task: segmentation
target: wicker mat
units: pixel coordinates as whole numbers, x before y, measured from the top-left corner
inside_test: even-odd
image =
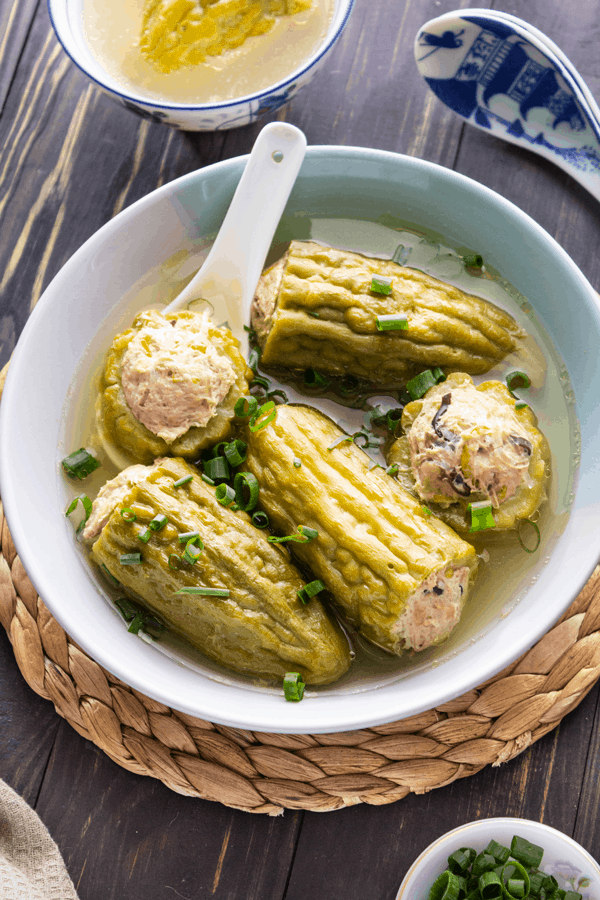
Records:
[[[9,636],[18,666],[30,687],[42,697],[52,701],[57,711],[81,735],[96,744],[117,764],[138,774],[152,776],[180,794],[199,797],[253,813],[280,814],[284,808],[329,811],[361,803],[383,806],[413,793],[423,793],[515,757],[549,731],[582,700],[600,676],[600,565],[558,624],[527,653],[490,681],[446,704],[411,718],[353,732],[312,735],[286,735],[248,731],[222,726],[173,710],[129,687],[93,661],[62,629],[35,591],[16,552],[0,502],[0,621]]]

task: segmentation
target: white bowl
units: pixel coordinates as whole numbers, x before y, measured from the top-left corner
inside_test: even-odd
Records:
[[[428,900],[430,888],[435,880],[447,867],[447,859],[456,849],[471,847],[480,853],[492,839],[509,848],[513,837],[517,835],[545,849],[540,871],[554,876],[563,890],[577,891],[582,894],[583,900],[595,900],[600,894],[600,867],[590,854],[570,837],[547,825],[526,819],[503,817],[470,822],[448,832],[429,845],[411,866],[400,887],[396,900]]]
[[[509,588],[504,569],[476,603],[468,604],[462,619],[446,644],[394,662],[390,671],[367,674],[308,693],[302,703],[285,703],[280,690],[213,673],[208,665],[188,666],[131,636],[81,553],[64,513],[71,488],[60,470],[60,459],[73,450],[76,412],[86,415],[86,404],[72,402],[112,335],[131,323],[135,304],[120,299],[149,273],[152,283],[166,276],[155,267],[168,259],[172,268],[182,248],[193,248],[219,229],[246,160],[233,159],[196,171],[158,189],[112,219],[81,247],[50,284],[28,320],[13,356],[0,410],[0,483],[10,529],[26,570],[56,619],[87,653],[128,684],[176,709],[229,725],[266,731],[306,733],[355,729],[413,715],[454,698],[490,677],[535,643],[561,615],[586,582],[598,558],[598,523],[600,519],[600,368],[600,310],[595,293],[566,253],[534,222],[506,200],[463,176],[426,162],[381,151],[338,147],[310,147],[280,227],[279,238],[334,236],[331,243],[352,243],[357,228],[363,249],[393,251],[398,234],[392,227],[397,217],[448,237],[458,247],[482,252],[487,265],[501,271],[527,297],[541,323],[527,316],[528,324],[558,348],[563,358],[531,395],[554,452],[551,505],[558,518],[537,555],[521,557],[515,589]],[[573,396],[581,424],[581,443],[559,411]],[[570,458],[580,453],[579,479],[571,473]],[[493,282],[475,278],[473,291]]]
[[[307,85],[322,66],[347,24],[354,0],[335,0],[335,7],[327,33],[316,51],[294,71],[262,90],[219,103],[189,103],[159,102],[140,89],[139,91],[129,90],[107,70],[90,48],[85,36],[82,21],[83,0],[47,0],[52,24],[64,49],[74,63],[99,87],[120,104],[144,118],[188,131],[214,131],[246,126],[275,111],[290,101],[300,89]]]

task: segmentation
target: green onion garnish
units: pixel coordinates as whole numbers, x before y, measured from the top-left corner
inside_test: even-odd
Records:
[[[505,896],[512,900],[513,897],[519,900],[529,894],[530,882],[528,871],[520,861],[515,861],[517,857],[514,849],[515,841],[519,842],[519,846],[523,845],[524,849],[522,858],[527,858],[531,859],[538,858],[540,862],[544,852],[542,848],[536,846],[521,838],[514,836],[511,846],[511,858],[502,868],[500,877],[505,889]],[[524,883],[524,893],[511,894],[508,888],[509,881],[514,881],[517,872],[520,878]],[[530,863],[525,864],[530,868],[536,868],[538,864]],[[528,856],[525,844],[532,850],[532,855]],[[533,851],[540,851],[539,855]],[[521,854],[518,848],[517,853]]]
[[[248,365],[255,373],[259,362],[261,354],[259,348],[253,347],[249,354],[248,361]]]
[[[426,506],[422,506],[422,510],[423,512],[426,516],[430,516],[432,515],[432,511]]]
[[[234,407],[234,414],[239,418],[244,418],[253,417],[258,410],[258,402],[255,397],[245,397],[240,397],[237,401]]]
[[[234,487],[235,501],[241,510],[248,512],[255,508],[257,504],[259,492],[259,485],[255,476],[249,472],[242,472],[236,474],[234,481]],[[248,492],[248,496],[245,500],[245,488]]]
[[[397,464],[393,464],[389,466],[388,466],[385,471],[387,475],[394,476],[397,474],[399,467]]]
[[[270,386],[270,380],[262,376],[255,375],[250,387],[251,392],[256,387],[266,390],[268,390]]]
[[[417,375],[416,377],[407,382],[406,389],[412,400],[417,400],[424,396],[430,388],[434,387],[438,382],[432,370],[425,370]]]
[[[270,400],[275,397],[279,397],[285,405],[290,401],[287,395],[284,390],[278,389],[273,389],[275,390],[268,391],[266,396],[268,400]]]
[[[436,367],[432,370],[432,374],[436,381],[436,383],[440,383],[446,381],[447,377],[443,371],[440,367]]]
[[[515,410],[519,410],[528,407],[529,404],[525,401],[521,399],[516,399],[515,406]]]
[[[133,553],[121,554],[119,559],[120,565],[137,565],[142,563],[142,557],[140,552],[131,552]]]
[[[209,477],[206,474],[202,473],[200,477],[206,483],[212,486],[215,486],[215,482]]]
[[[293,462],[293,466],[296,468],[300,468],[302,464],[301,460],[297,457],[294,457]]]
[[[304,371],[303,382],[304,387],[311,389],[325,389],[330,386],[330,379],[318,371],[312,368],[308,368]]]
[[[385,295],[389,295],[392,291],[392,277],[374,275],[371,280],[370,289],[371,292]]]
[[[310,599],[321,591],[325,589],[325,586],[321,580],[314,580],[297,591],[298,598],[306,605]]]
[[[64,470],[69,477],[82,480],[94,471],[100,466],[99,460],[83,448],[70,454],[62,460],[62,465]]]
[[[460,883],[457,876],[453,874],[450,870],[446,870],[437,877],[430,890],[429,900],[458,900],[460,889]]]
[[[403,408],[398,407],[388,411],[386,418],[387,427],[391,434],[394,435],[401,420],[403,411]]]
[[[369,418],[372,425],[380,426],[384,426],[387,421],[387,414],[380,405],[376,405],[376,406],[370,409],[368,413]]]
[[[223,506],[228,507],[236,501],[236,493],[233,487],[224,483],[220,483],[216,488],[215,495],[216,500]]]
[[[169,519],[165,514],[159,513],[148,523],[148,527],[153,531],[159,531],[168,523]]]
[[[257,413],[252,417],[249,426],[250,430],[254,432],[261,430],[271,423],[276,418],[277,410],[276,404],[272,401],[269,401],[261,406]]]
[[[182,562],[181,558],[176,554],[172,553],[168,558],[168,564],[170,569],[177,570],[181,569]]]
[[[526,373],[519,370],[514,370],[506,375],[506,383],[509,390],[511,391],[523,388],[525,389],[530,387],[531,381],[529,377]]]
[[[269,523],[269,519],[267,514],[262,511],[256,511],[252,516],[252,523],[258,528],[262,529],[268,527]]]
[[[129,522],[136,522],[137,516],[134,510],[130,508],[124,508],[120,510],[120,514],[122,518]]]
[[[347,394],[352,394],[357,392],[360,384],[359,379],[353,375],[349,374],[343,376],[340,381],[339,386],[340,392],[342,395]]]
[[[269,536],[267,540],[272,543],[281,543],[291,541],[293,542],[306,543],[310,542],[318,536],[318,530],[303,525],[299,525],[297,529],[299,534],[285,536],[281,537]]]
[[[463,256],[463,260],[465,267],[470,268],[481,268],[483,265],[483,257],[479,254],[475,254],[471,255]]]
[[[540,545],[541,539],[540,529],[536,523],[529,519],[519,519],[517,525],[517,537],[522,547],[526,552],[531,553],[536,552]],[[521,531],[525,525],[528,525],[535,530],[537,540],[534,548],[529,548],[525,543]]]
[[[92,502],[87,495],[81,494],[72,501],[68,507],[65,513],[67,517],[73,513],[77,507],[79,503],[81,503],[84,511],[84,516],[80,522],[76,530],[76,534],[78,534],[82,531],[90,516],[92,511]]]
[[[243,440],[236,439],[225,446],[224,453],[229,463],[232,467],[236,467],[245,461],[246,457],[247,445]]]
[[[330,445],[326,449],[330,451],[335,448],[342,443],[347,442],[353,442],[353,435],[343,435],[337,439]]]
[[[468,504],[468,509],[471,514],[471,526],[469,531],[472,532],[490,529],[495,527],[495,523],[492,512],[492,507],[490,502],[486,500]]]
[[[152,535],[152,532],[150,528],[146,528],[146,529],[138,534],[138,539],[144,543],[148,543]]]
[[[376,326],[379,331],[396,330],[404,330],[408,329],[408,320],[406,316],[398,314],[376,316]]]
[[[113,584],[116,585],[120,584],[117,578],[112,574],[103,562],[100,566],[104,573]]]
[[[510,849],[500,844],[493,839],[492,838],[485,849],[485,852],[493,856],[498,863],[503,864],[507,861],[510,855]]]
[[[182,559],[186,562],[192,565],[196,563],[200,556],[204,547],[203,543],[198,535],[188,540]]]
[[[226,598],[230,596],[230,591],[227,589],[220,589],[200,587],[186,587],[176,591],[176,594],[192,594],[200,596],[222,597]]]
[[[283,687],[285,699],[288,701],[298,701],[302,700],[304,694],[305,684],[304,680],[301,674],[296,672],[289,672],[284,675],[283,682]]]
[[[128,630],[133,633],[138,633],[141,631],[147,633],[149,628],[159,633],[165,632],[166,625],[139,604],[125,597],[115,600],[115,605],[126,622],[131,624]]]
[[[503,891],[503,887],[502,882],[498,874],[494,871],[487,871],[479,877],[478,885],[480,894],[482,900],[491,900],[502,897]]]
[[[315,311],[308,311],[307,314],[312,317],[316,318],[320,318],[320,316],[319,312]]]
[[[190,474],[188,475],[183,477],[173,483],[173,487],[179,487],[184,485],[188,483],[192,480],[193,476],[194,475]]]
[[[222,481],[226,481],[230,476],[229,466],[226,457],[219,456],[204,461],[203,466],[205,474],[216,483]]]
[[[198,531],[192,531],[179,534],[178,539],[180,543],[186,543],[191,540],[197,538],[199,539],[200,536]]]

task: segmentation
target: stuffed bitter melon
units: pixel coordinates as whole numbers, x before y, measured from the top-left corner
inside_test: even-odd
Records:
[[[239,350],[239,343],[228,328],[215,328],[206,315],[186,311],[163,315],[153,309],[137,315],[131,328],[116,336],[107,355],[101,375],[96,410],[97,426],[105,446],[115,448],[127,463],[139,462],[149,465],[156,457],[168,454],[195,459],[203,448],[226,438],[231,430],[235,403],[248,389],[248,379],[253,376]]]
[[[482,501],[491,502],[496,530],[514,529],[520,519],[530,519],[544,500],[549,462],[549,449],[546,439],[537,427],[537,419],[528,405],[517,409],[515,398],[502,382],[491,381],[475,386],[472,379],[464,373],[453,373],[445,381],[430,389],[424,397],[405,405],[402,417],[403,436],[393,443],[387,455],[388,463],[398,465],[398,477],[401,483],[430,506],[434,513],[458,531],[469,531],[471,526],[469,504]]]
[[[92,556],[97,563],[105,566],[124,588],[209,657],[235,671],[258,677],[280,680],[287,671],[299,671],[307,683],[322,684],[336,680],[349,668],[350,654],[348,644],[337,625],[330,620],[317,597],[304,606],[297,592],[306,585],[284,550],[268,542],[266,536],[254,526],[246,513],[225,508],[215,500],[215,488],[203,483],[196,470],[182,459],[161,459],[151,467],[135,466],[119,475],[100,495],[84,532],[86,542],[93,541]],[[179,542],[179,534],[198,531],[204,546],[197,563],[179,562],[187,544]],[[168,517],[168,523],[153,533],[147,544],[140,541],[138,535],[146,530],[151,519],[160,512]],[[177,593],[180,589],[197,587],[230,590],[226,598]],[[141,564],[125,565],[119,561],[124,554],[141,552]],[[136,519],[134,523],[120,516],[123,508],[135,511]],[[174,488],[175,481],[192,474],[190,482]]]
[[[316,574],[365,638],[398,655],[405,648],[423,649],[446,638],[458,621],[470,585],[477,570],[477,558],[473,548],[432,515],[381,468],[369,470],[370,458],[351,442],[333,444],[345,435],[328,417],[306,406],[278,406],[275,421],[258,431],[248,430],[247,468],[257,477],[260,485],[259,503],[268,513],[272,525],[282,536],[296,533],[297,526],[304,525],[317,530],[319,536],[307,543],[293,543],[294,554]]]
[[[313,242],[292,241],[287,255],[264,274],[257,289],[252,311],[252,322],[262,348],[262,362],[266,367],[313,368],[336,375],[352,374],[367,381],[381,383],[402,382],[430,365],[473,374],[486,372],[517,347],[517,340],[524,334],[510,315],[488,302],[416,270],[387,261],[322,246]],[[391,314],[407,316],[407,329],[379,332],[376,317]],[[392,291],[388,296],[370,291],[373,275],[392,278]]]

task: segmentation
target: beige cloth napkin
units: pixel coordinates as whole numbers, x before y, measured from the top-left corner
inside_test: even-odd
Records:
[[[10,787],[0,780],[0,900],[77,900],[77,894],[58,849],[46,828],[37,815]]]

